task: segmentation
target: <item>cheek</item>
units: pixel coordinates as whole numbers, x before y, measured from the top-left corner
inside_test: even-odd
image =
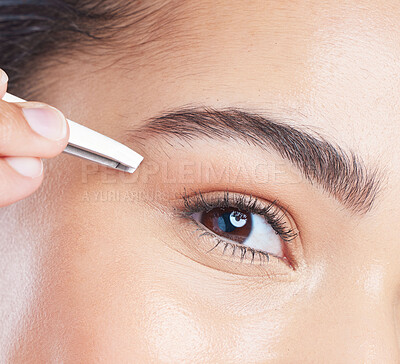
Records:
[[[128,184],[89,179],[87,183],[77,180],[64,186],[62,195],[48,191],[43,201],[52,201],[51,209],[43,209],[41,218],[51,222],[49,229],[37,238],[40,243],[39,276],[34,302],[27,315],[14,356],[15,361],[75,362],[95,362],[100,358],[105,361],[124,362],[133,358],[140,362],[232,362],[261,361],[286,352],[286,340],[294,315],[290,310],[278,312],[277,308],[291,301],[299,287],[292,285],[272,284],[267,280],[255,282],[204,266],[170,247],[178,240],[158,210],[148,206],[136,195],[122,199],[122,193],[135,192],[135,187]]]
[[[54,354],[62,362],[93,362],[100,358],[106,361],[127,362],[127,358],[134,358],[142,362],[157,361],[175,362],[180,361],[192,362],[206,353],[209,343],[214,341],[209,338],[207,316],[197,301],[190,299],[187,290],[174,282],[179,281],[177,274],[187,273],[188,266],[179,272],[174,266],[176,252],[169,249],[156,237],[160,235],[159,226],[154,224],[156,218],[151,210],[144,212],[137,199],[128,198],[124,201],[117,201],[117,193],[132,191],[131,186],[104,182],[84,184],[77,181],[65,187],[62,198],[49,189],[43,196],[44,200],[52,201],[51,209],[42,209],[40,220],[51,221],[51,228],[39,237],[40,242],[39,277],[34,299],[21,332],[18,346],[13,354],[14,360],[28,361],[35,357],[38,361],[52,361]]]
[[[41,280],[26,324],[23,330],[17,356],[22,359],[42,356],[51,362],[50,353],[58,353],[60,361],[94,362],[96,358],[118,362],[126,362],[127,358],[135,358],[145,363],[152,360],[174,362],[184,360],[190,362],[207,352],[208,343],[213,342],[207,334],[207,316],[197,302],[190,299],[187,291],[174,282],[179,280],[170,262],[175,260],[171,251],[159,249],[154,251],[156,242],[150,240],[139,230],[136,235],[128,236],[123,229],[112,229],[116,225],[98,224],[103,213],[96,209],[84,225],[97,227],[89,231],[76,222],[68,221],[51,236],[51,247],[42,258],[40,269]]]

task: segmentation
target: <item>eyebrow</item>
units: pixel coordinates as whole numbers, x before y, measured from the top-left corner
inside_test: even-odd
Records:
[[[128,138],[135,141],[153,136],[162,137],[174,137],[188,141],[200,138],[208,138],[226,140],[241,140],[266,150],[272,149],[285,159],[291,162],[311,184],[315,183],[321,187],[331,196],[351,211],[362,215],[371,210],[381,186],[381,174],[377,167],[368,169],[360,157],[351,152],[345,152],[340,146],[328,141],[317,133],[313,134],[304,128],[296,128],[284,122],[235,108],[222,109],[206,108],[182,108],[150,119],[144,124],[128,131]]]

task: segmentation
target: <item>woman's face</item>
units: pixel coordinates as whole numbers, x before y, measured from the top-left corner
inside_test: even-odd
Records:
[[[64,154],[47,163],[45,184],[35,195],[2,211],[1,286],[2,355],[13,362],[224,363],[302,362],[395,363],[400,359],[398,326],[400,273],[400,196],[400,118],[397,111],[400,100],[400,55],[398,23],[400,8],[396,1],[382,2],[291,1],[230,1],[183,3],[162,19],[150,38],[132,36],[132,46],[113,54],[77,56],[42,73],[36,82],[44,86],[39,98],[61,109],[70,118],[124,143],[145,157],[135,174],[120,173]]]

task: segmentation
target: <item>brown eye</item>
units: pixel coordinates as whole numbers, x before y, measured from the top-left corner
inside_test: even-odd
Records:
[[[248,238],[252,230],[252,219],[251,214],[245,213],[233,208],[226,209],[216,208],[202,213],[199,220],[203,225],[216,234],[237,242],[242,243]]]
[[[195,213],[191,216],[197,222],[202,225],[218,237],[235,242],[248,247],[272,254],[279,257],[283,257],[283,250],[282,241],[279,235],[265,219],[262,215],[242,211],[233,207],[231,208],[216,208],[209,210]]]

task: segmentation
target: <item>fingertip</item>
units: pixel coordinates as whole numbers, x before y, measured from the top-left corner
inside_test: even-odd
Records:
[[[8,77],[8,76],[4,70],[0,69],[0,98],[2,99],[4,96],[7,90],[7,86],[9,78]]]
[[[59,154],[64,150],[68,143],[70,132],[68,121],[62,112],[56,108],[47,104],[36,102],[19,102],[14,104],[20,107],[25,120],[32,130],[37,134],[53,142],[52,145],[47,148],[44,157],[50,158]]]
[[[30,157],[4,157],[5,162],[15,171],[21,175],[25,177],[30,177],[32,180],[41,176],[43,172],[43,163],[40,158]]]

